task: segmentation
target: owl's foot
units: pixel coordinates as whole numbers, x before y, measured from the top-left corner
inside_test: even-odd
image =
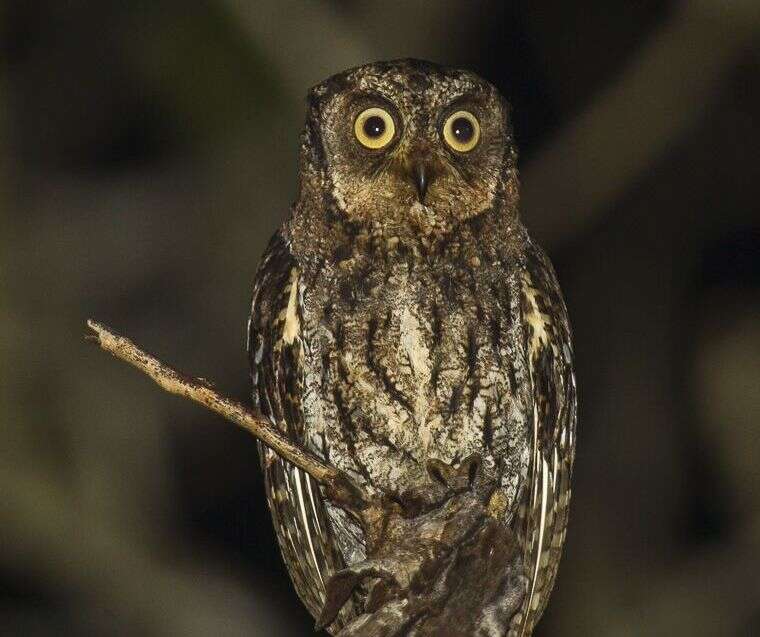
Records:
[[[386,507],[396,504],[400,507],[401,514],[406,517],[414,517],[443,506],[445,502],[454,496],[469,490],[475,492],[484,488],[490,489],[487,477],[482,475],[482,457],[478,454],[473,454],[455,466],[437,459],[429,460],[426,467],[430,480],[424,484],[407,490],[399,494],[385,494],[389,502]]]
[[[328,626],[360,585],[365,585],[369,592],[363,613],[339,633],[340,637],[415,635],[444,635],[461,636],[479,634],[480,629],[497,627],[502,632],[486,632],[481,634],[505,634],[524,597],[525,587],[521,556],[514,534],[500,519],[489,512],[495,485],[483,472],[481,458],[474,454],[455,467],[435,459],[428,464],[430,483],[396,497],[382,497],[372,503],[363,516],[368,558],[339,572],[327,582],[325,602],[317,626]]]

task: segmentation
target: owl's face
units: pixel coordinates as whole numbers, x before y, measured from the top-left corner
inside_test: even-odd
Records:
[[[474,217],[494,206],[496,198],[514,208],[517,200],[516,153],[513,143],[506,102],[492,85],[469,72],[447,69],[413,59],[363,66],[335,76],[312,89],[304,146],[306,161],[317,165],[334,206],[351,221],[371,223],[373,227],[398,232],[404,228],[427,234],[448,232],[462,220]]]

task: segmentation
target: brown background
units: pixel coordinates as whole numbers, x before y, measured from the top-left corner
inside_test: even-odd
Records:
[[[294,197],[296,148],[307,87],[332,73],[369,60],[410,55],[472,68],[498,85],[513,102],[521,159],[524,219],[556,262],[575,327],[580,399],[579,445],[570,532],[556,591],[538,636],[653,635],[715,636],[760,634],[760,168],[760,4],[756,0],[675,2],[373,2],[358,0],[296,2],[223,0],[103,2],[13,2],[0,5],[0,465],[0,632],[11,635],[307,635],[312,624],[288,583],[267,517],[254,439],[198,408],[162,394],[144,378],[83,343],[85,317],[96,316],[192,373],[202,374],[241,399],[249,394],[243,337],[252,277],[263,247]]]

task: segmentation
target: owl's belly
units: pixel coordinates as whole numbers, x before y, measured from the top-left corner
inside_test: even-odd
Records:
[[[514,496],[520,477],[527,473],[529,441],[525,374],[516,308],[494,299],[483,298],[476,286],[442,290],[435,279],[400,275],[384,278],[382,293],[369,295],[360,302],[355,299],[328,300],[327,313],[319,303],[304,303],[306,333],[304,353],[304,410],[306,434],[312,448],[370,490],[400,493],[427,481],[426,462],[433,457],[452,464],[476,452],[482,455],[485,469],[498,475],[509,496]]]

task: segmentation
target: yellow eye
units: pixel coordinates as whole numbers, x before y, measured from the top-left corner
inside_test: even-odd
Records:
[[[460,152],[469,152],[477,146],[480,138],[480,126],[478,121],[472,113],[464,110],[459,110],[450,115],[445,122],[443,128],[443,136],[446,143],[454,150]]]
[[[356,119],[354,125],[354,132],[357,139],[364,147],[371,149],[380,149],[388,145],[394,137],[395,133],[395,124],[391,115],[384,109],[376,107],[372,107],[362,111]]]

